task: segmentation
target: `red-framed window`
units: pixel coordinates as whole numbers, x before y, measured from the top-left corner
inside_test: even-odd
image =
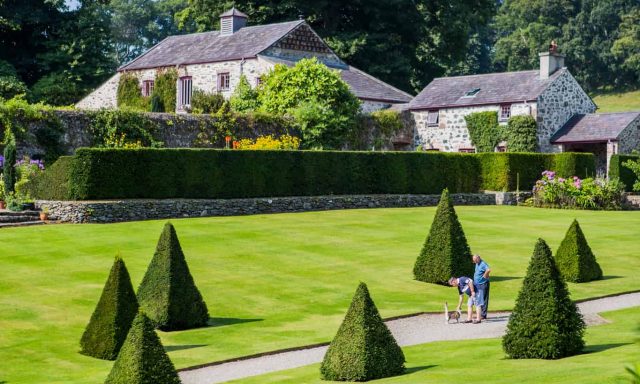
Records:
[[[192,77],[190,76],[180,77],[179,82],[180,85],[179,90],[179,97],[180,107],[191,106],[192,86]]]
[[[500,108],[500,119],[501,121],[505,121],[509,119],[511,116],[511,105],[501,105]]]
[[[154,81],[152,80],[144,80],[142,83],[142,94],[143,96],[148,97],[152,95],[154,87]]]
[[[227,71],[223,73],[218,73],[217,78],[217,87],[218,91],[229,91],[230,89],[230,75]]]

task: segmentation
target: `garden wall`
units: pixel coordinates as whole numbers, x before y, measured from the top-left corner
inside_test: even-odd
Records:
[[[560,176],[594,174],[594,160],[592,154],[524,154],[502,153],[480,154],[400,152],[292,151],[261,151],[194,149],[85,149],[77,150],[75,157],[63,158],[34,180],[29,187],[32,197],[50,200],[151,199],[230,199],[264,197],[386,194],[439,194],[447,187],[451,193],[474,193],[484,190],[530,190],[545,169],[555,170]]]

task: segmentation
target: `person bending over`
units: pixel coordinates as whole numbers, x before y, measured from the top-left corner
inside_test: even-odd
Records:
[[[449,285],[453,287],[457,287],[459,294],[459,299],[456,311],[460,311],[463,300],[465,293],[468,297],[467,304],[467,321],[464,323],[479,323],[481,314],[480,313],[480,307],[475,303],[476,299],[476,291],[473,280],[468,277],[462,276],[457,278],[452,276],[449,280]],[[476,320],[472,320],[472,309],[473,305],[476,305]]]

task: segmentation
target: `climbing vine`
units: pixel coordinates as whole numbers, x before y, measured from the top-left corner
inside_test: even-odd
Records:
[[[476,148],[478,152],[493,152],[502,139],[501,129],[499,128],[497,112],[493,111],[487,111],[485,112],[478,112],[467,115],[465,119],[471,142]]]
[[[536,152],[538,147],[537,138],[537,126],[535,118],[529,115],[512,116],[508,122],[508,126],[506,132],[507,147],[509,152]]]

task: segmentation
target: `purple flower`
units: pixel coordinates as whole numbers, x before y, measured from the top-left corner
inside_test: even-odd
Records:
[[[557,180],[561,183],[564,183],[565,181],[565,179],[564,178],[560,178]]]

